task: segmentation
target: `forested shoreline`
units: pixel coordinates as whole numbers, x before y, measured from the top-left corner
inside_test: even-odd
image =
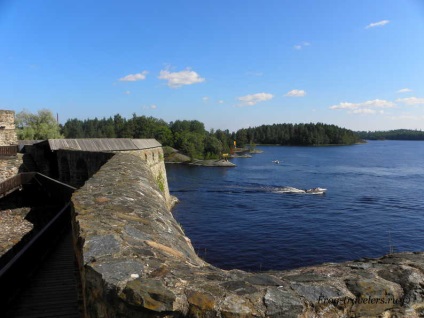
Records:
[[[424,132],[420,130],[416,130],[398,129],[399,130],[381,131],[363,131],[357,132],[358,136],[362,139],[371,140],[424,140]]]
[[[61,131],[65,138],[155,138],[164,146],[169,146],[177,149],[193,158],[202,158],[206,159],[217,158],[223,153],[229,153],[234,145],[234,140],[239,148],[258,144],[299,145],[305,146],[328,145],[350,145],[361,141],[353,131],[336,126],[319,123],[299,124],[281,124],[265,125],[240,129],[235,132],[220,129],[207,131],[203,123],[196,120],[178,120],[168,123],[161,119],[150,117],[133,115],[131,118],[127,119],[118,114],[113,117],[98,119],[70,119],[64,125]]]
[[[204,124],[197,120],[178,120],[168,123],[161,119],[133,114],[131,118],[125,118],[118,114],[112,117],[99,119],[98,118],[81,120],[76,118],[67,120],[63,126],[58,124],[50,110],[42,109],[35,115],[24,110],[16,115],[16,124],[18,139],[40,140],[53,138],[153,138],[159,141],[162,145],[174,148],[194,159],[212,159],[221,157],[223,153],[231,153],[235,145],[239,148],[248,147],[252,148],[256,144],[265,144],[299,146],[349,145],[361,142],[360,135],[350,130],[336,126],[321,123],[295,124],[283,124],[263,125],[256,127],[243,128],[233,132],[226,130],[213,130],[207,131]]]

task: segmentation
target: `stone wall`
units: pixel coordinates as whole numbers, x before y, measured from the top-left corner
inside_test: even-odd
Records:
[[[115,153],[82,151],[72,150],[56,150],[57,169],[58,173],[57,179],[62,182],[77,187],[81,186],[100,169],[102,165],[106,163]]]
[[[140,158],[145,162],[146,162],[152,173],[154,178],[166,201],[169,208],[171,208],[172,203],[172,199],[169,193],[169,188],[167,180],[166,170],[164,162],[164,156],[163,149],[158,147],[159,148],[153,148],[134,151],[126,151],[123,153],[129,153],[134,155]]]
[[[386,256],[378,259],[367,259],[337,264],[327,264],[287,271],[251,273],[235,270],[225,271],[207,264],[197,256],[190,242],[168,209],[154,176],[146,163],[135,156],[126,154],[117,154],[111,159],[80,189],[73,196],[73,232],[82,277],[86,312],[89,317],[301,317],[424,317],[424,253],[403,253]]]
[[[5,146],[17,144],[17,138],[15,128],[15,113],[14,111],[6,110],[0,110],[0,146]]]
[[[157,184],[169,207],[171,207],[173,200],[169,193],[166,171],[163,152],[161,147],[140,150],[124,151],[117,151],[105,152],[72,150],[62,149],[54,151],[50,150],[48,142],[43,142],[38,144],[26,146],[27,155],[33,159],[36,171],[73,186],[78,187],[82,185],[96,172],[100,169],[100,167],[116,153],[125,153],[133,155],[145,162],[150,169]]]
[[[18,155],[9,157],[6,157],[0,158],[0,182],[2,182],[7,179],[11,177],[12,177],[18,173],[22,165],[22,156],[23,155],[19,154]]]

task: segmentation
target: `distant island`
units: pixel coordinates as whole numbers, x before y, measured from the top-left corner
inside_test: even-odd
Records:
[[[399,130],[379,131],[363,131],[357,132],[358,138],[369,140],[424,140],[424,132],[420,130],[416,130],[398,129]]]

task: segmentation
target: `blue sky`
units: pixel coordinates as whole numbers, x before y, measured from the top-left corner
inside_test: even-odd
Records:
[[[119,114],[128,118],[134,113],[163,119],[168,122],[180,119],[196,119],[204,122],[207,128],[236,130],[243,127],[277,123],[323,122],[355,130],[424,129],[424,0],[324,0],[211,1],[159,0],[84,1],[52,0],[0,0],[0,109],[36,111],[44,107],[59,115],[61,124],[70,118],[102,118]]]

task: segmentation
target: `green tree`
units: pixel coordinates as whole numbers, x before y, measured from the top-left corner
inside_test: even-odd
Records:
[[[18,139],[23,140],[35,140],[54,139],[63,138],[63,135],[61,135],[59,125],[54,117],[53,113],[47,109],[42,109],[37,112],[37,114],[33,114],[25,110],[22,111],[17,114],[15,119],[16,123],[17,133]]]
[[[205,159],[219,158],[219,156],[221,153],[223,149],[222,143],[219,139],[212,135],[208,135],[205,139],[204,144],[204,155]]]

